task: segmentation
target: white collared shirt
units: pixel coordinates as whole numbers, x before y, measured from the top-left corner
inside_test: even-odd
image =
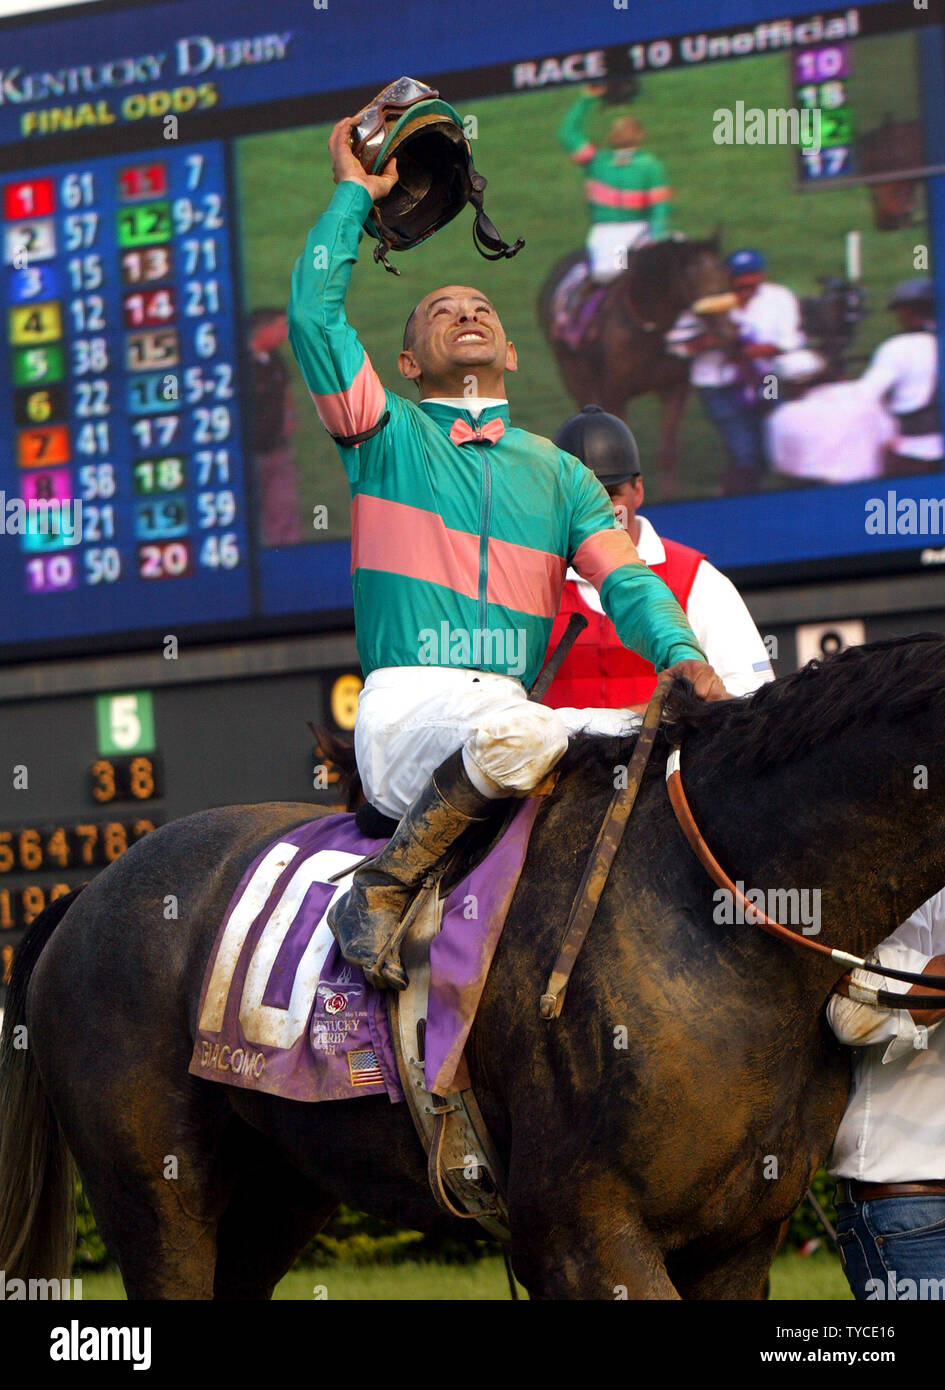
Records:
[[[777,405],[766,418],[764,424],[768,456],[776,472],[799,478],[810,478],[831,483],[849,483],[883,476],[886,468],[885,449],[897,432],[888,413],[859,381],[841,381],[813,387],[800,398]]]
[[[704,559],[698,567],[685,610],[688,621],[709,663],[731,695],[749,694],[774,677],[766,648],[746,606],[734,584]],[[642,561],[651,566],[663,563],[666,559],[665,548],[655,528],[644,516],[637,514],[636,519],[640,524],[640,535],[635,547]],[[576,582],[580,596],[593,612],[604,612],[596,589],[570,569],[566,577]]]
[[[805,347],[806,337],[802,329],[800,306],[797,296],[787,287],[763,281],[746,305],[729,310],[730,319],[738,325],[740,338],[747,343],[771,343],[781,355]],[[712,349],[697,354],[691,359],[691,382],[696,387],[720,387],[733,384],[739,377],[739,367],[724,350]],[[668,344],[683,347],[688,337],[702,327],[702,321],[686,310],[668,334]],[[755,372],[761,375],[772,370],[772,362],[766,359],[756,359],[753,364]]]
[[[894,335],[880,344],[875,351],[868,367],[860,379],[860,385],[878,402],[882,402],[895,417],[906,415],[930,405],[938,379],[938,346],[936,337],[932,332],[920,331]],[[895,447],[901,455],[931,462],[941,459],[943,452],[943,435],[941,429],[923,435],[901,435]]]
[[[468,397],[470,398],[450,398],[427,397],[423,400],[431,400],[443,405],[460,410],[465,410],[474,415],[478,415],[485,409],[509,404],[506,398]]]
[[[828,1161],[828,1170],[835,1176],[861,1181],[886,1183],[945,1179],[945,1032],[939,1023],[927,1028],[914,1022],[907,1009],[881,1009],[833,995],[827,1009],[827,1019],[839,1040],[853,1048],[852,1080],[848,1103]],[[874,954],[880,964],[921,974],[933,956],[945,954],[945,888],[920,907],[878,947]],[[912,986],[858,969],[852,973],[857,981],[896,993],[906,993]]]

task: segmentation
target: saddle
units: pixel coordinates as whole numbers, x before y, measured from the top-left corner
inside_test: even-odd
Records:
[[[555,289],[552,302],[552,325],[554,337],[574,351],[593,341],[599,330],[598,313],[610,286],[598,284],[591,279],[589,262],[583,256],[567,271]]]

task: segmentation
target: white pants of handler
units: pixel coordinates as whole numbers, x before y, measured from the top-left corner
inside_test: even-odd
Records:
[[[590,264],[591,278],[600,283],[608,282],[627,269],[629,252],[639,243],[647,239],[650,231],[649,223],[645,221],[595,223],[587,235],[586,248]]]
[[[566,750],[569,734],[580,731],[624,736],[639,727],[641,717],[622,709],[553,709],[527,700],[527,692],[519,681],[511,677],[458,668],[419,666],[377,669],[370,674],[360,695],[355,731],[355,751],[365,795],[377,809],[398,820],[417,797],[435,769],[451,754],[462,746],[464,766],[472,782],[487,796],[523,795],[533,790]]]

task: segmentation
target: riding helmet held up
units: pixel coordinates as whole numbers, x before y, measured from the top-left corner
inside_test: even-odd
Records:
[[[472,238],[481,255],[490,260],[512,257],[525,244],[521,237],[509,247],[483,210],[482,199],[487,180],[475,170],[470,146],[460,116],[452,106],[439,99],[438,91],[413,78],[403,77],[388,85],[359,114],[351,138],[353,152],[366,173],[380,172],[389,160],[396,156],[398,179],[392,190],[373,205],[364,228],[380,242],[373,255],[392,273],[399,273],[387,260],[387,250],[404,251],[421,243],[454,218],[468,202],[477,209]]]

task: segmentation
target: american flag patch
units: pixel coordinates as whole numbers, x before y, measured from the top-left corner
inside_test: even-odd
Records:
[[[374,1049],[356,1049],[348,1052],[347,1056],[351,1084],[356,1087],[370,1084],[383,1083],[384,1078]]]

